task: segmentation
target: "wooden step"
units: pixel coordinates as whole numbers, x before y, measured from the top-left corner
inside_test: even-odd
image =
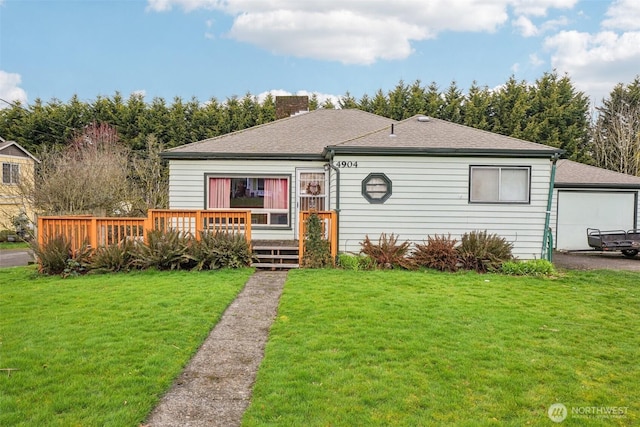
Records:
[[[272,269],[270,270],[299,268],[299,247],[292,242],[278,241],[274,242],[268,241],[256,241],[252,247],[253,254],[256,260],[251,266],[260,269]]]
[[[254,254],[257,258],[264,259],[291,259],[298,260],[299,256],[296,254]]]
[[[300,249],[296,246],[253,246],[252,249],[254,251],[296,251],[296,252]]]
[[[253,263],[252,266],[253,267],[261,269],[295,269],[299,268],[299,264],[295,263],[265,263],[260,262],[256,263]]]

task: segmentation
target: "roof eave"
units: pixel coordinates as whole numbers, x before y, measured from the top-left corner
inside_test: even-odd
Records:
[[[230,153],[208,152],[162,152],[161,157],[168,160],[283,160],[322,161],[326,159],[322,155],[318,154],[284,153]]]
[[[405,155],[422,156],[477,157],[507,157],[511,158],[522,157],[537,157],[550,158],[557,154],[563,154],[565,150],[557,149],[489,149],[467,148],[439,148],[393,147],[370,147],[338,146],[329,146],[324,149],[322,154],[326,157],[330,153],[345,155],[345,154],[372,155],[380,156],[385,155],[390,155],[407,156]]]
[[[563,189],[573,188],[580,189],[595,189],[623,189],[640,190],[640,184],[618,183],[578,183],[554,182],[554,188]]]

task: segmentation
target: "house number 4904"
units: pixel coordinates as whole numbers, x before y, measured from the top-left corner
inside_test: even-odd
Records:
[[[337,161],[333,164],[337,167],[340,168],[356,168],[359,166],[358,165],[357,161]]]

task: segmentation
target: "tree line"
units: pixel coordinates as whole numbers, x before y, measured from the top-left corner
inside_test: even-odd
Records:
[[[317,96],[311,96],[309,108],[356,108],[400,121],[419,113],[480,129],[531,141],[563,149],[567,158],[640,176],[640,77],[630,83],[617,85],[600,107],[593,111],[588,96],[576,89],[569,76],[549,71],[532,83],[509,78],[503,85],[493,89],[473,83],[466,93],[454,82],[442,90],[435,82],[425,86],[418,80],[409,84],[401,81],[392,89],[386,92],[380,89],[373,95],[366,94],[357,99],[347,92],[336,105],[329,101],[319,102]],[[141,94],[132,94],[126,99],[119,93],[106,97],[101,96],[91,101],[83,101],[74,95],[67,103],[54,99],[48,102],[38,99],[28,106],[14,104],[0,111],[0,136],[8,140],[14,140],[36,155],[53,146],[65,146],[82,134],[88,125],[105,123],[115,128],[120,142],[133,152],[144,152],[148,147],[148,137],[153,136],[160,147],[169,148],[247,128],[275,120],[275,98],[269,94],[262,102],[249,93],[242,97],[230,97],[222,102],[214,98],[202,103],[196,97],[186,101],[177,96],[169,103],[161,97],[146,103]]]

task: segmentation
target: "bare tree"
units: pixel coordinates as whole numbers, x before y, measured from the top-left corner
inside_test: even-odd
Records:
[[[631,175],[640,176],[640,105],[635,105],[621,100],[605,112],[601,111],[593,129],[593,135],[592,154],[597,166]]]
[[[153,134],[146,137],[146,151],[136,153],[132,160],[133,184],[137,198],[134,208],[142,213],[146,213],[148,209],[158,208],[162,209],[168,207],[168,170],[161,158],[160,154],[164,148]]]
[[[111,125],[93,123],[84,128],[82,132],[75,136],[69,145],[61,150],[44,150],[41,155],[41,163],[38,169],[33,189],[34,206],[39,213],[48,215],[77,214],[112,215],[127,214],[132,195],[131,186],[128,178],[129,150],[118,142],[117,132]]]

